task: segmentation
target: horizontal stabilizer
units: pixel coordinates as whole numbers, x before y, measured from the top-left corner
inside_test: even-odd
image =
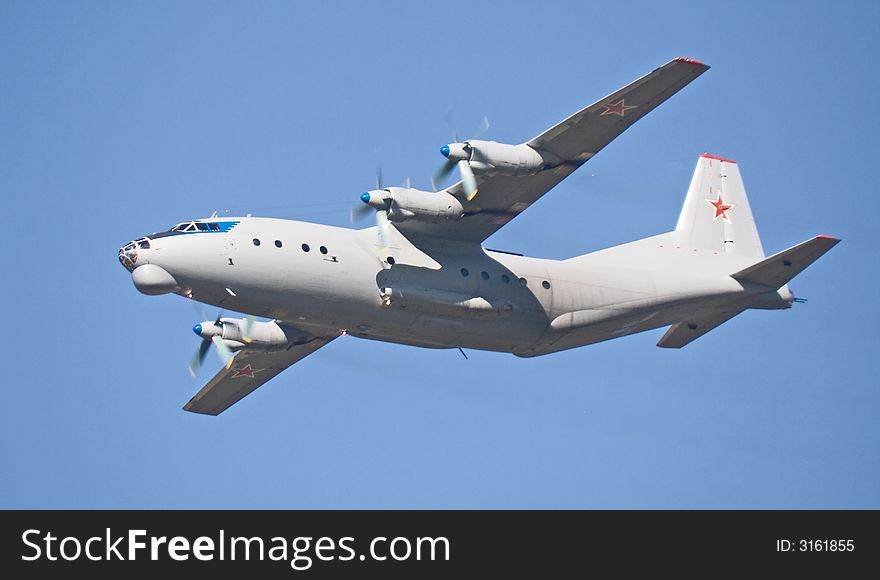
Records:
[[[730,276],[736,279],[775,288],[780,288],[838,243],[840,239],[822,235],[815,237],[767,258]]]
[[[722,310],[705,316],[699,317],[672,325],[656,345],[663,348],[681,348],[742,312],[745,309],[731,309],[729,310]]]

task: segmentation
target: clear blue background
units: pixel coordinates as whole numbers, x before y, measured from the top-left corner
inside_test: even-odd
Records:
[[[879,8],[876,2],[807,3],[527,2],[422,3],[30,2],[0,3],[0,187],[3,215],[0,293],[5,306],[0,437],[0,505],[7,507],[880,507],[877,205]],[[713,68],[637,125],[489,241],[487,246],[562,259],[672,229],[698,155],[704,150],[738,159],[767,251],[777,251],[821,232],[845,241],[798,278],[792,288],[811,301],[786,312],[748,312],[679,352],[657,349],[660,330],[530,361],[495,353],[422,350],[348,338],[334,342],[218,418],[190,415],[180,409],[214,369],[191,381],[185,367],[198,343],[190,328],[199,318],[185,299],[141,296],[115,258],[119,246],[137,236],[217,210],[348,225],[348,212],[382,163],[387,182],[427,187],[450,134],[443,116],[450,110],[463,134],[489,115],[492,140],[520,142],[679,54],[704,60]]]

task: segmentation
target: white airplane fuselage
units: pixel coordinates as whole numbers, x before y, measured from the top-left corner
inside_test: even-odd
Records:
[[[184,406],[185,411],[216,416],[285,370],[343,334],[422,347],[479,349],[532,357],[668,326],[656,346],[675,349],[684,347],[748,309],[786,309],[796,301],[786,284],[841,240],[822,234],[766,257],[736,160],[708,153],[700,154],[674,231],[564,260],[541,259],[485,249],[481,245],[641,118],[709,69],[707,64],[679,56],[610,95],[587,106],[525,142],[516,144],[472,139],[443,145],[439,152],[447,159],[436,176],[441,180],[457,170],[460,180],[439,192],[410,187],[383,187],[378,175],[376,188],[360,195],[362,213],[374,213],[376,227],[359,230],[271,218],[211,218],[180,223],[169,230],[128,243],[119,250],[119,259],[142,294],[175,294],[248,316],[200,321],[192,329],[202,339],[188,368],[194,377],[213,346],[225,364]]]
[[[138,256],[128,265],[138,289],[147,294],[175,293],[226,310],[267,317],[309,332],[337,332],[370,339],[435,348],[464,348],[508,352],[521,356],[536,356],[673,324],[689,314],[737,304],[753,308],[788,308],[793,298],[786,285],[776,291],[735,280],[728,275],[754,262],[753,258],[681,245],[673,232],[565,260],[538,259],[486,250],[478,244],[444,240],[418,239],[418,247],[391,226],[381,245],[375,228],[357,230],[290,220],[246,217],[196,221],[220,223],[224,231],[199,231],[157,234],[133,252]]]

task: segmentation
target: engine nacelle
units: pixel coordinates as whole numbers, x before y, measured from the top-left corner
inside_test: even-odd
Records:
[[[247,327],[247,319],[220,318],[220,326],[215,325],[211,320],[198,324],[193,329],[195,333],[204,338],[220,337],[229,348],[235,350],[242,349],[269,352],[284,350],[289,346],[290,340],[281,326],[274,322],[252,322],[246,336],[244,331]]]
[[[543,169],[559,165],[559,159],[555,156],[546,152],[539,152],[526,144],[512,145],[490,141],[473,140],[463,143],[451,143],[440,150],[450,160],[460,161],[464,160],[468,161],[472,170],[476,173],[484,173],[508,175],[515,176],[536,174]]]
[[[456,198],[445,191],[435,192],[424,191],[411,188],[390,187],[385,189],[366,192],[361,198],[365,203],[379,210],[386,210],[388,219],[394,222],[400,222],[410,219],[422,221],[437,222],[455,221],[461,218],[464,212],[461,202]]]

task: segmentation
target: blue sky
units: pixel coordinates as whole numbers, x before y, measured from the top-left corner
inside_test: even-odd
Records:
[[[0,414],[0,504],[4,507],[625,507],[880,507],[880,385],[876,201],[880,130],[875,112],[880,11],[876,2],[670,3],[476,2],[467,6],[421,2],[253,3],[203,2],[5,2],[0,5],[0,180],[5,218],[0,272],[7,328]],[[118,247],[132,238],[217,210],[348,225],[348,211],[382,164],[387,182],[427,187],[449,135],[444,116],[450,109],[463,134],[489,115],[492,140],[520,142],[679,54],[697,58],[714,67],[618,139],[582,169],[489,240],[487,246],[560,259],[672,229],[697,158],[703,150],[738,159],[766,251],[775,252],[821,232],[844,241],[797,279],[792,288],[810,301],[786,312],[747,312],[679,352],[657,349],[660,330],[529,361],[495,353],[422,350],[348,338],[334,342],[218,418],[191,415],[179,409],[211,373],[191,381],[185,367],[199,341],[189,330],[198,317],[186,300],[140,296],[115,258]]]

